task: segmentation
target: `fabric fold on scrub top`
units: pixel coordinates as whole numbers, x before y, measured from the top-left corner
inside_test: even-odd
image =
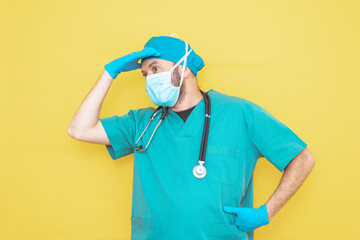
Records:
[[[116,115],[100,119],[110,142],[106,147],[113,161],[134,152],[132,205],[131,218],[131,239],[172,239],[176,240],[227,239],[253,239],[253,231],[245,232],[237,228],[234,221],[235,215],[224,212],[222,208],[225,205],[232,206],[253,207],[253,172],[258,159],[264,157],[274,165],[279,171],[283,171],[290,161],[308,145],[285,125],[260,106],[246,99],[221,93],[210,88],[208,93],[211,99],[211,118],[205,162],[207,173],[206,178],[198,179],[193,176],[192,171],[197,164],[204,122],[205,107],[204,99],[201,99],[184,122],[179,115],[170,109],[166,117],[155,133],[151,142],[146,152],[138,152],[133,149],[134,144],[146,126],[155,108],[151,107],[131,110],[121,116]],[[155,118],[138,144],[145,147],[160,117],[159,113]]]
[[[136,126],[135,125],[135,115],[139,111],[135,110],[130,110],[128,113],[122,116],[114,115],[115,116],[100,119],[103,126],[107,135],[111,145],[105,145],[109,153],[113,160],[114,160],[132,153],[134,153],[133,142],[134,144],[135,130]]]

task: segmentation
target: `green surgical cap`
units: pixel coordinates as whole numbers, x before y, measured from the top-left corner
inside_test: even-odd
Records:
[[[152,56],[146,57],[141,59],[141,64],[148,59],[156,58],[171,61],[175,63],[179,61],[185,54],[186,42],[178,38],[167,36],[157,36],[151,38],[144,46],[144,48],[147,47],[153,48],[159,52],[161,56]],[[187,67],[193,72],[195,76],[197,76],[197,72],[202,69],[205,65],[203,59],[199,56],[192,50],[187,57],[186,67]],[[188,43],[188,51],[190,51],[191,49],[190,45]],[[184,65],[184,60],[179,64]]]

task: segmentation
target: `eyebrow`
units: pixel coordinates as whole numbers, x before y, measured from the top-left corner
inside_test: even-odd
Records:
[[[157,61],[154,61],[148,65],[148,68],[150,68],[153,64],[158,63]],[[144,73],[143,69],[142,72],[143,73]]]

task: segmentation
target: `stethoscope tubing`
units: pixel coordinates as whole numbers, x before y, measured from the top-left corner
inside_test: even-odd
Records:
[[[149,121],[142,133],[137,140],[135,144],[134,149],[138,151],[143,152],[147,149],[157,129],[163,120],[166,116],[168,112],[168,107],[159,106],[153,113],[151,116]],[[208,137],[209,133],[210,120],[211,110],[211,101],[209,96],[208,93],[204,92],[201,89],[200,91],[203,96],[205,105],[205,113],[204,126],[203,133],[201,141],[201,145],[199,155],[199,165],[201,161],[202,162],[202,166],[205,162],[205,158],[207,146]],[[162,117],[161,115],[160,119],[152,133],[152,134],[145,148],[141,145],[137,147],[136,145],[142,137],[145,132],[150,124],[155,118],[157,116],[158,112],[161,108],[162,109],[161,114],[162,112]]]
[[[167,114],[168,113],[168,109],[169,108],[165,107],[165,110],[161,112],[162,114],[159,121],[156,126],[152,133],[152,134],[144,150],[141,144],[138,148],[136,145],[139,141],[143,135],[146,131],[151,122],[152,122],[158,113],[158,111],[162,108],[164,107],[160,106],[153,112],[153,113],[151,116],[149,121],[147,125],[140,136],[139,137],[135,144],[135,145],[134,149],[141,152],[144,152],[148,147],[157,129]]]
[[[199,161],[205,162],[205,158],[207,145],[208,136],[210,119],[211,109],[211,104],[210,99],[208,96],[208,94],[201,91],[202,94],[204,98],[205,106],[205,113],[204,128],[202,137],[200,150],[199,157]]]

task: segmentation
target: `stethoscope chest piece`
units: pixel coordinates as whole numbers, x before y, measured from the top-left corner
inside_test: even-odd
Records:
[[[206,168],[203,166],[204,162],[203,161],[199,161],[199,165],[196,165],[193,169],[193,174],[196,178],[200,179],[205,177],[207,172]]]
[[[204,128],[201,141],[198,164],[193,169],[193,174],[196,178],[201,179],[205,177],[207,173],[205,166],[204,168],[208,136],[209,134],[210,117],[211,111],[211,103],[210,96],[206,93],[200,90],[203,96],[205,105],[205,113]],[[152,133],[144,149],[142,145],[136,146],[146,131],[150,124],[155,118],[156,116],[163,107],[159,106],[152,114],[149,121],[147,125],[137,140],[134,145],[134,149],[140,152],[144,152],[148,147],[157,129],[161,123],[164,119],[168,112],[169,107],[165,107],[161,112],[162,113],[159,121]]]

